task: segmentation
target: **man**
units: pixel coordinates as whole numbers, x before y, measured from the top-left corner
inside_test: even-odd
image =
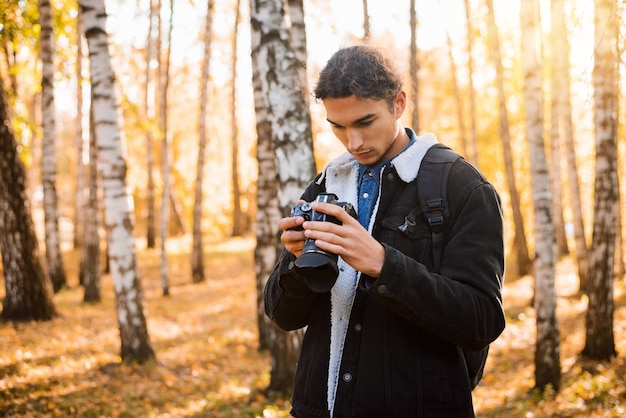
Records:
[[[306,220],[298,215],[279,220],[284,251],[265,288],[266,314],[285,331],[307,327],[295,377],[291,414],[300,417],[474,417],[469,377],[462,349],[479,350],[495,340],[505,327],[501,293],[504,265],[501,206],[497,193],[479,172],[461,158],[451,168],[448,184],[449,216],[439,273],[434,273],[431,235],[425,220],[418,216],[415,227],[404,232],[399,228],[418,203],[416,180],[422,157],[437,141],[434,135],[416,136],[412,130],[404,128],[400,120],[407,103],[399,72],[380,50],[367,46],[352,46],[336,51],[320,74],[314,94],[324,105],[332,131],[348,151],[327,165],[301,195],[316,211],[336,218],[339,223]],[[301,255],[305,239],[312,240],[319,249],[339,256],[339,277],[330,292],[313,292],[294,262]],[[357,220],[340,205],[315,201],[319,193],[333,193],[356,208]]]

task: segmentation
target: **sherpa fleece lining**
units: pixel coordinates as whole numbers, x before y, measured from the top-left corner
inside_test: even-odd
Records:
[[[333,414],[334,405],[344,343],[355,293],[360,274],[340,257],[338,258],[339,275],[336,283],[331,290],[331,326],[327,400],[331,418]],[[326,181],[326,191],[337,195],[338,199],[352,204],[358,213],[358,183],[359,163],[347,152],[328,163],[318,181],[318,185]],[[416,142],[391,161],[400,178],[407,183],[415,180],[422,160],[428,149],[439,141],[432,133],[416,137]],[[373,221],[376,217],[381,193],[379,192],[369,226],[369,232],[371,233]],[[407,130],[411,135],[412,131]]]

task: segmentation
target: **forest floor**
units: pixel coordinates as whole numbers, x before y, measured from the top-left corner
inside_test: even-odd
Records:
[[[15,417],[282,417],[287,416],[290,407],[288,398],[267,395],[264,390],[269,381],[270,362],[267,353],[259,352],[256,322],[256,289],[253,262],[253,240],[235,239],[211,244],[206,259],[207,280],[199,284],[191,284],[189,269],[188,239],[171,242],[169,261],[170,296],[163,298],[160,287],[158,250],[138,250],[150,338],[157,357],[155,362],[143,365],[121,364],[119,356],[120,343],[111,278],[106,274],[102,281],[102,303],[84,305],[82,289],[76,284],[77,254],[71,250],[64,255],[70,287],[55,295],[54,300],[59,315],[49,322],[0,323],[0,416]],[[483,380],[473,394],[477,417],[620,417],[626,415],[626,288],[622,279],[615,286],[615,336],[618,356],[611,361],[598,363],[580,359],[584,343],[585,298],[577,296],[577,284],[572,263],[565,259],[559,265],[557,280],[558,313],[561,338],[562,386],[560,392],[541,395],[533,390],[535,321],[534,311],[529,307],[532,285],[530,277],[506,281],[504,298],[508,327],[491,348]],[[4,298],[4,286],[0,276],[0,298]]]

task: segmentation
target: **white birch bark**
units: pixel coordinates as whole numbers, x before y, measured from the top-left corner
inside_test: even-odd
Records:
[[[508,112],[504,87],[504,71],[500,51],[500,44],[498,32],[495,20],[495,13],[493,4],[493,0],[487,0],[488,15],[487,13],[490,54],[496,68],[496,87],[498,91],[499,113],[499,134],[502,142],[504,162],[505,166],[508,189],[511,202],[511,210],[514,223],[514,249],[516,253],[516,259],[518,274],[522,276],[529,273],[531,262],[529,257],[523,217],[521,211],[521,205],[515,175],[511,145],[511,136],[509,124]]]
[[[74,223],[74,248],[79,249],[81,248],[85,238],[85,218],[84,211],[86,199],[85,180],[85,166],[83,156],[84,151],[86,147],[85,144],[83,125],[83,96],[84,92],[83,85],[83,63],[84,55],[83,50],[84,32],[82,20],[82,16],[79,12],[76,18],[76,26],[77,34],[76,43],[77,47],[76,56],[76,114],[75,124],[76,128],[75,139],[75,143],[77,154],[76,177],[76,183]],[[79,278],[81,273],[79,271]]]
[[[159,94],[160,98],[159,103],[159,127],[162,137],[161,160],[163,180],[163,189],[161,203],[161,223],[160,260],[160,276],[162,292],[165,297],[169,295],[168,261],[166,245],[169,229],[171,190],[170,153],[170,132],[168,132],[168,114],[167,109],[169,81],[169,74],[171,51],[171,43],[173,27],[174,0],[170,0],[170,16],[168,32],[168,40],[164,63],[160,63],[159,68],[160,82]]]
[[[557,391],[560,386],[560,344],[556,311],[555,273],[556,247],[552,210],[552,197],[544,141],[541,53],[540,42],[541,34],[538,0],[522,0],[520,9],[521,13],[522,43],[522,63],[524,74],[524,97],[525,101],[527,138],[529,142],[532,197],[534,212],[535,255],[534,264],[534,277],[535,281],[534,302],[536,313],[535,386],[543,391],[549,384]]]
[[[204,271],[203,254],[202,213],[204,168],[207,137],[207,131],[206,127],[207,117],[209,71],[211,56],[211,49],[212,29],[214,9],[214,0],[208,0],[207,5],[207,11],[205,22],[204,55],[202,65],[202,72],[200,82],[200,101],[198,151],[197,165],[195,187],[195,197],[193,210],[192,255],[192,278],[193,282],[201,282],[205,280]]]
[[[102,180],[104,196],[105,222],[107,233],[109,262],[116,296],[116,305],[121,341],[121,357],[123,361],[134,361],[143,362],[153,359],[155,355],[150,343],[144,312],[144,304],[133,233],[134,221],[132,198],[126,182],[127,167],[123,134],[114,85],[115,78],[108,46],[106,27],[106,14],[104,0],[79,0],[79,6],[84,16],[85,32],[89,49],[92,95],[92,113],[98,151],[98,162]]]
[[[588,255],[587,242],[583,219],[581,193],[577,159],[574,142],[574,132],[572,118],[570,75],[570,65],[569,58],[571,49],[567,37],[567,32],[565,18],[565,0],[552,0],[551,7],[552,30],[554,31],[554,48],[555,62],[553,70],[557,73],[555,89],[557,94],[557,101],[559,132],[564,141],[567,166],[567,175],[575,241],[575,254],[580,290],[586,288],[588,267]]]
[[[259,183],[257,201],[257,246],[255,253],[258,297],[261,298],[262,290],[277,260],[280,244],[276,223],[279,218],[286,215],[315,174],[310,117],[306,103],[298,88],[298,62],[290,42],[287,17],[282,0],[252,0],[251,5],[251,40],[258,142],[257,150],[259,169]],[[291,386],[299,349],[300,337],[298,333],[285,333],[269,325],[265,330],[272,359],[272,368],[269,387],[273,390],[286,390]]]
[[[237,70],[238,58],[238,48],[239,26],[241,19],[241,0],[237,0],[235,14],[235,28],[233,33],[231,67],[232,78],[231,101],[230,105],[231,125],[231,176],[233,207],[233,221],[232,236],[243,236],[247,231],[249,226],[247,214],[243,212],[241,204],[241,189],[239,177],[239,136],[238,119],[236,114],[237,106],[237,96],[238,90],[237,86],[238,74]]]
[[[593,79],[594,91],[594,114],[596,154],[595,170],[593,232],[589,267],[588,308],[586,315],[586,339],[583,354],[587,357],[600,360],[607,360],[616,354],[613,326],[614,306],[614,274],[616,227],[616,210],[619,197],[617,174],[618,84],[618,38],[619,32],[616,0],[595,0],[595,41]]]
[[[478,168],[479,166],[477,129],[476,122],[476,109],[475,90],[473,80],[474,69],[473,50],[474,40],[471,13],[471,6],[469,0],[464,0],[464,4],[466,20],[467,57],[468,82],[469,98],[470,137],[469,142],[471,150],[469,154],[469,161]]]
[[[149,0],[149,16],[148,31],[146,39],[146,59],[144,75],[144,95],[143,100],[144,116],[149,125],[145,133],[147,181],[146,200],[147,213],[146,220],[146,248],[156,248],[155,221],[155,195],[154,172],[153,139],[154,107],[150,102],[151,77],[152,72],[151,63],[155,56],[154,37],[155,27],[155,7],[154,0]]]
[[[54,37],[52,23],[52,12],[50,0],[38,0],[39,18],[41,28],[40,35],[42,70],[42,97],[41,101],[42,111],[43,133],[42,156],[42,172],[45,230],[46,258],[49,276],[55,292],[66,286],[67,282],[62,258],[59,225],[58,220],[58,202],[56,186],[57,161],[56,156],[56,117],[54,97]]]

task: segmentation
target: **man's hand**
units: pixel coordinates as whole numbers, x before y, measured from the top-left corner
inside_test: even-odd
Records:
[[[385,254],[384,247],[370,235],[368,231],[361,226],[359,222],[338,205],[322,202],[312,202],[311,207],[316,211],[333,216],[343,224],[339,225],[329,222],[321,222],[307,221],[302,224],[304,228],[303,236],[315,240],[315,245],[321,249],[339,255],[350,265],[357,270],[369,276],[376,278],[381,274]],[[302,250],[304,242],[299,242],[299,248],[296,243],[297,238],[296,231],[284,231],[281,239],[287,248],[285,241],[287,232],[294,232],[288,235],[288,242],[292,249]],[[298,222],[302,222],[303,218],[295,218]],[[291,225],[296,226],[295,220]],[[289,249],[292,253],[297,254]]]
[[[286,217],[279,220],[278,225],[279,229],[283,231],[281,235],[281,241],[287,251],[293,254],[298,258],[301,254],[304,245],[305,238],[304,231],[300,227],[304,221],[304,217]],[[300,200],[296,203],[304,203],[304,200]],[[293,230],[297,228],[300,230]]]

